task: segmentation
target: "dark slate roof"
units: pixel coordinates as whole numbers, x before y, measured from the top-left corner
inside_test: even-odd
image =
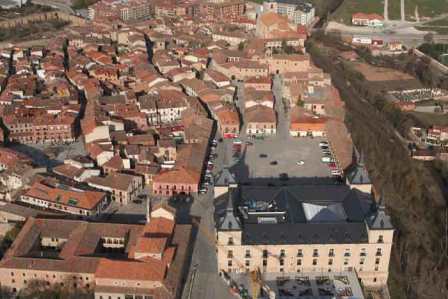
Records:
[[[344,209],[348,221],[363,221],[365,212],[361,209],[360,198],[369,196],[355,189],[351,189],[347,186],[343,185],[298,185],[296,186],[281,187],[249,186],[242,186],[241,188],[239,205],[247,207],[248,215],[244,222],[258,222],[257,216],[253,216],[256,212],[265,211],[276,212],[285,211],[287,215],[286,221],[294,223],[303,222],[307,222],[303,203],[307,203],[329,207],[330,206],[336,204],[342,205]]]
[[[233,194],[238,200],[238,215],[242,226],[243,244],[253,245],[258,244],[322,244],[345,243],[363,243],[367,241],[367,223],[371,223],[372,227],[381,227],[381,218],[383,222],[382,228],[387,229],[390,222],[385,220],[389,217],[384,213],[374,220],[370,207],[373,202],[371,196],[356,189],[351,189],[345,185],[298,185],[294,186],[275,187],[259,186],[241,186],[238,190],[234,189]]]
[[[361,153],[360,156],[357,152],[355,153],[359,156],[357,158],[357,162],[352,169],[348,172],[347,177],[348,181],[352,184],[371,184],[371,181],[367,170],[364,161],[363,156]]]
[[[381,229],[379,230],[388,229],[393,229],[393,228],[390,217],[385,213],[385,209],[384,206],[380,206],[377,211],[370,216],[367,220],[367,222],[369,225],[370,229]]]
[[[235,230],[239,230],[241,229],[240,220],[235,216],[233,204],[233,196],[234,189],[230,189],[228,193],[228,200],[226,209],[225,214],[220,220],[218,227],[220,230],[224,231]]]
[[[280,224],[248,224],[244,226],[242,237],[242,244],[253,245],[261,244],[265,245],[280,244],[329,244],[352,243],[364,243],[368,241],[367,226],[363,223],[297,223],[293,224],[289,223],[282,223]]]

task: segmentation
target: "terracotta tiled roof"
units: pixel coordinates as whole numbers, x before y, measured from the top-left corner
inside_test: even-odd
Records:
[[[162,262],[156,259],[148,259],[144,262],[134,261],[114,260],[103,258],[99,262],[95,274],[95,278],[121,279],[125,280],[156,281],[162,281],[166,272],[166,265]]]
[[[260,123],[276,123],[276,118],[275,113],[273,109],[262,105],[256,105],[246,109],[244,117],[245,121],[249,123],[249,122]]]
[[[94,208],[103,200],[106,195],[102,192],[90,191],[78,191],[63,189],[45,184],[42,182],[36,181],[31,187],[24,195],[27,196],[44,200],[52,202],[90,210]]]
[[[183,167],[176,167],[174,170],[163,171],[156,175],[153,179],[154,182],[162,183],[177,184],[199,184],[200,178],[200,174],[196,172],[188,170]]]

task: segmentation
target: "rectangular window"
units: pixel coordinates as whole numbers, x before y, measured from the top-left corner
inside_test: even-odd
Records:
[[[297,266],[301,266],[302,264],[302,260],[301,259],[297,259]]]
[[[328,265],[331,265],[329,266],[333,265],[333,259],[329,259],[328,261]]]
[[[329,249],[329,255],[330,257],[334,257],[334,249]]]
[[[284,259],[281,259],[279,260],[280,266],[284,266]]]
[[[313,259],[313,262],[312,263],[314,266],[317,265],[317,259]]]
[[[314,249],[313,252],[313,257],[318,257],[319,256],[318,251],[318,249]]]

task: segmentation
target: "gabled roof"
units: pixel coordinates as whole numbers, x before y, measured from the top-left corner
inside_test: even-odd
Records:
[[[352,184],[371,184],[371,181],[367,170],[364,163],[364,159],[362,153],[358,154],[356,150],[356,154],[358,157],[356,165],[353,168],[347,175],[347,178],[351,185]]]

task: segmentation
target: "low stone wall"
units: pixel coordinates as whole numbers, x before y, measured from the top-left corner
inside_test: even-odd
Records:
[[[11,28],[19,26],[23,26],[31,23],[47,21],[54,20],[58,20],[67,21],[76,26],[80,26],[85,25],[88,21],[82,18],[62,12],[58,11],[53,11],[51,12],[39,13],[33,14],[26,16],[0,22],[0,28]]]

